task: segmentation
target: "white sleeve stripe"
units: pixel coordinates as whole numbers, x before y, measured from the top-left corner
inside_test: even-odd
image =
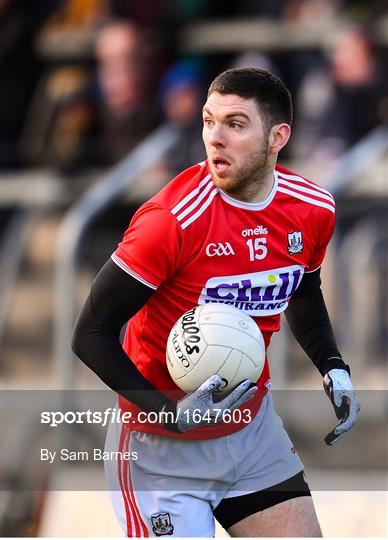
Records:
[[[181,228],[184,229],[187,227],[199,217],[207,208],[212,202],[215,196],[218,192],[218,188],[216,186],[215,189],[211,191],[208,197],[204,203],[201,206],[196,213],[195,213],[189,218],[181,224]]]
[[[211,178],[211,174],[208,174],[199,184],[197,188],[196,188],[192,191],[179,202],[170,212],[174,215],[189,201],[198,194],[202,186],[206,184],[209,180]]]
[[[334,200],[333,196],[330,193],[330,192],[319,186],[310,181],[307,180],[301,177],[294,175],[290,175],[277,171],[279,178],[281,178],[284,180],[293,180],[297,182],[303,183],[318,191],[319,191],[329,196]]]
[[[200,203],[206,196],[210,190],[214,185],[212,181],[211,180],[203,190],[199,196],[195,199],[193,203],[184,210],[177,216],[177,220],[180,221],[187,215],[195,208],[200,204]]]
[[[116,265],[119,266],[122,270],[153,290],[157,290],[158,287],[153,284],[152,284],[146,280],[141,276],[133,270],[119,257],[114,253],[111,256],[111,258]]]
[[[324,199],[334,204],[334,201],[332,196],[324,193],[318,192],[314,189],[311,189],[301,185],[295,185],[294,183],[286,181],[281,178],[279,178],[279,185],[282,185],[302,192],[305,193],[312,195],[321,199]]]
[[[294,191],[289,190],[283,187],[279,186],[278,191],[289,195],[306,202],[317,206],[325,208],[329,210],[333,213],[335,213],[335,209],[333,205],[330,205],[312,198],[303,195]]]

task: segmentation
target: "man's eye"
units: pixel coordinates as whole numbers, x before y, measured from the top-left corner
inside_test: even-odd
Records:
[[[239,129],[243,127],[241,124],[235,122],[231,122],[233,123],[230,123],[230,127],[232,127],[234,129]]]
[[[204,125],[207,127],[211,127],[213,125],[213,121],[209,119],[204,119]]]

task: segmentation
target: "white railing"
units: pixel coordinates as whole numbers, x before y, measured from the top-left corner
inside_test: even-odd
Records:
[[[56,367],[56,380],[59,389],[74,389],[74,357],[71,347],[71,339],[75,318],[78,252],[83,235],[94,218],[110,205],[130,186],[141,180],[141,174],[148,168],[157,162],[178,140],[179,132],[168,125],[163,125],[147,138],[99,181],[90,188],[67,212],[60,227],[57,246],[55,277],[55,313],[54,356]]]

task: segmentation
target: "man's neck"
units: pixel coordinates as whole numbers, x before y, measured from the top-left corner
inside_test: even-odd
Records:
[[[248,202],[256,203],[260,203],[265,201],[268,197],[272,191],[275,182],[275,178],[274,169],[272,169],[265,178],[263,184],[259,189],[256,194],[252,194],[252,196]]]

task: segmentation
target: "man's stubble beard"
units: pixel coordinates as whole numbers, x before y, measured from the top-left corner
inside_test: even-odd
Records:
[[[262,190],[267,191],[268,183],[272,178],[273,165],[271,161],[268,145],[246,160],[241,166],[237,172],[235,177],[231,182],[229,186],[223,189],[228,195],[239,200],[248,202],[255,198]]]

